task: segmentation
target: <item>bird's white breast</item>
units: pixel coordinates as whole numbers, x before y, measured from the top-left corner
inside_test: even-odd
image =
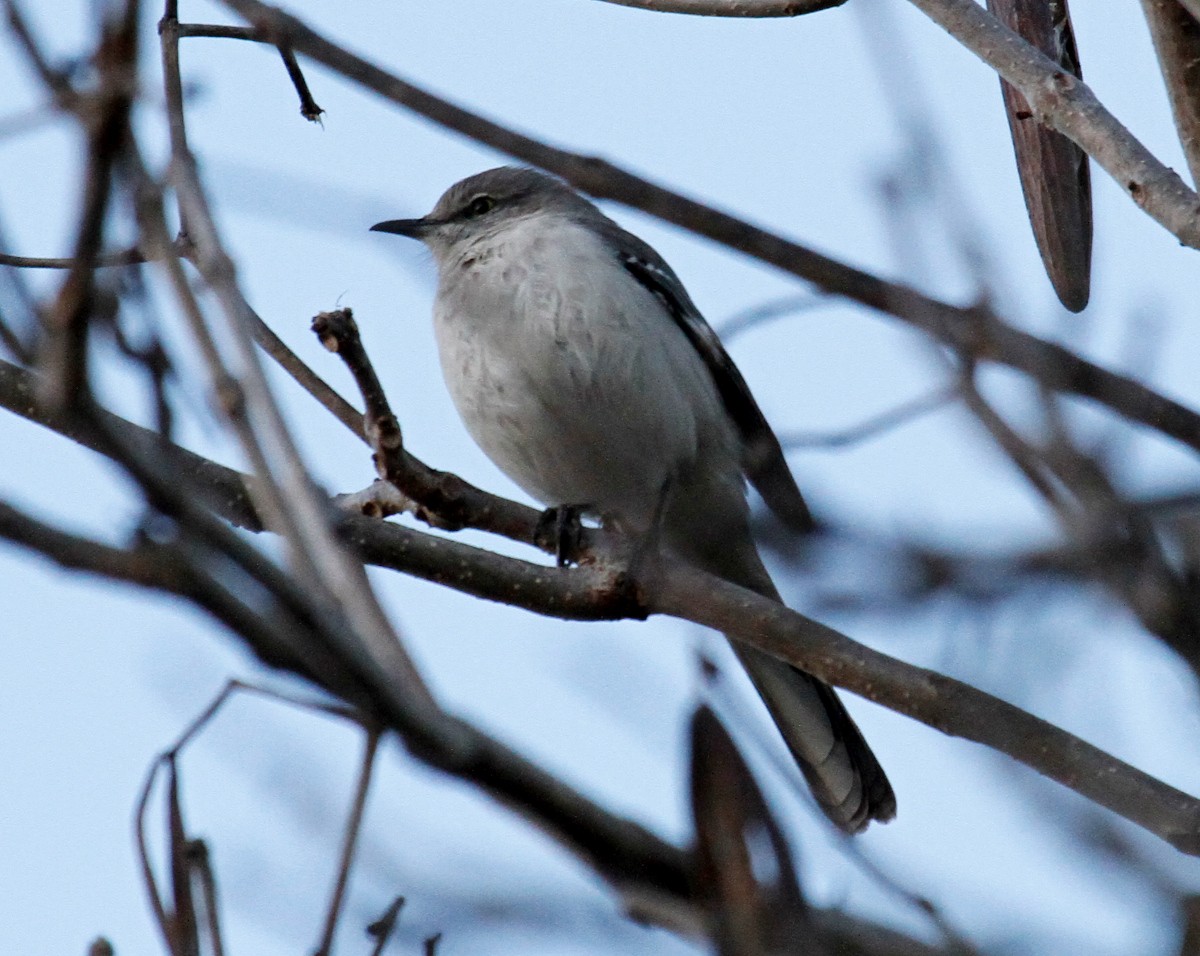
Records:
[[[516,221],[497,236],[475,244],[456,261],[443,263],[434,321],[443,370],[451,395],[470,433],[489,457],[519,485],[543,503],[587,505],[635,525],[646,525],[669,476],[689,466],[702,446],[728,460],[728,467],[737,472],[735,440],[706,367],[656,297],[630,277],[599,237],[565,218]]]

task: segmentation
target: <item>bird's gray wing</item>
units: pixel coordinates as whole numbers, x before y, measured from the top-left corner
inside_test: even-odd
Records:
[[[628,273],[660,300],[671,317],[684,333],[708,368],[722,401],[742,440],[744,473],[771,509],[786,525],[801,531],[812,530],[814,520],[787,464],[780,444],[749,389],[748,385],[716,334],[698,310],[677,275],[652,247],[607,219],[601,232]]]

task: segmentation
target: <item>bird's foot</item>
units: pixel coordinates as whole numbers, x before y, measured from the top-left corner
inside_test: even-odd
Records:
[[[535,535],[535,540],[539,546],[555,554],[558,567],[564,567],[578,562],[582,548],[582,513],[589,509],[584,505],[568,505],[564,504],[546,509],[539,519]]]

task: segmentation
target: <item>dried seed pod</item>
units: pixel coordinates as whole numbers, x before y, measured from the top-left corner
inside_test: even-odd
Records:
[[[1001,86],[1026,206],[1045,269],[1062,304],[1071,311],[1081,311],[1089,300],[1092,235],[1092,205],[1088,157],[1076,144],[1063,135],[1041,124],[1023,94],[1002,79]],[[988,0],[988,8],[997,18],[1077,78],[1082,76],[1066,0]]]

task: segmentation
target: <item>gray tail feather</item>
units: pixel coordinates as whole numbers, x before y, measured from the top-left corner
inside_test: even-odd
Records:
[[[896,798],[883,769],[847,710],[830,686],[789,665],[752,648],[733,642],[734,649],[759,693],[823,811],[837,826],[850,833],[862,832],[873,819],[884,823],[896,815]]]
[[[760,695],[823,811],[838,827],[852,834],[863,831],[873,819],[884,823],[896,815],[896,799],[888,778],[854,721],[832,687],[778,659],[727,636]],[[751,544],[746,548],[732,548],[723,552],[719,568],[711,568],[725,578],[778,601],[779,595]]]

